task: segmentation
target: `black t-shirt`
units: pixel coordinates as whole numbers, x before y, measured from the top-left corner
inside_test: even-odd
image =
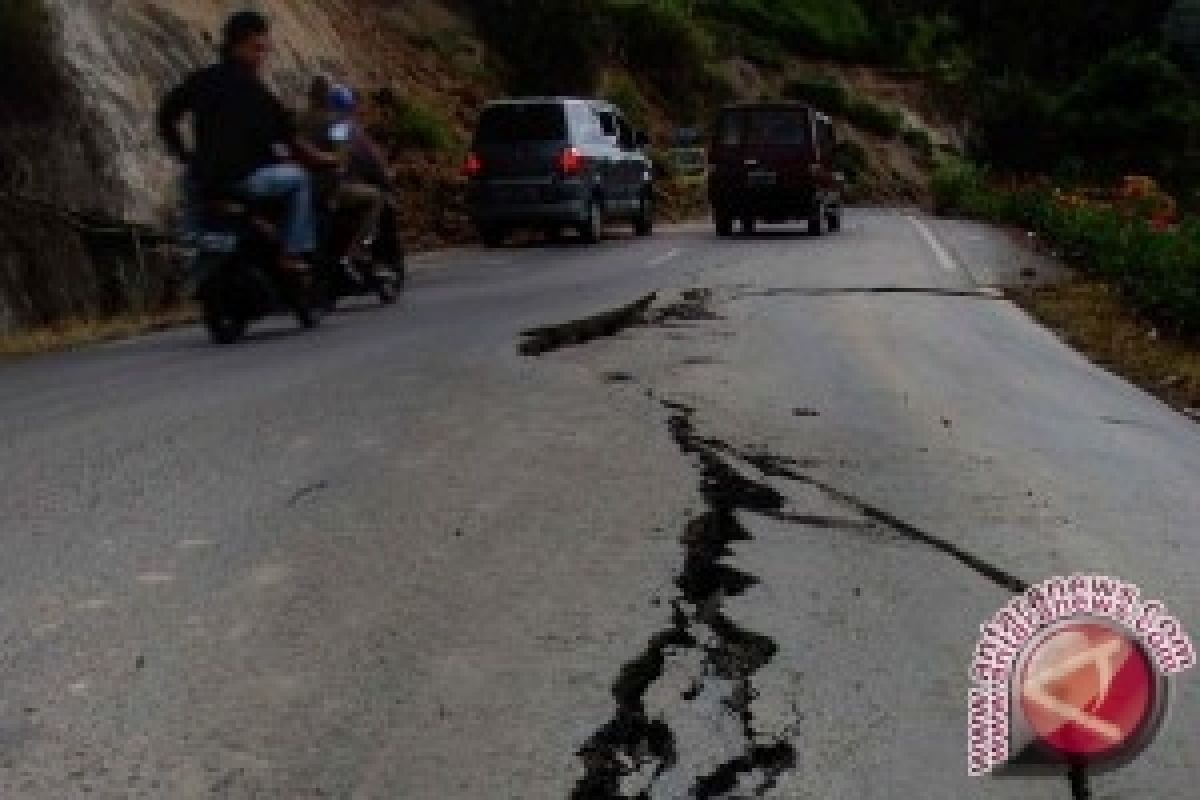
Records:
[[[210,192],[225,188],[247,177],[260,168],[279,161],[278,147],[292,142],[297,134],[292,116],[256,74],[233,63],[225,62],[195,72],[167,95],[159,112],[160,133],[174,154],[188,159],[191,176],[201,191]],[[179,121],[188,111],[193,114],[194,151],[186,152],[178,130]]]

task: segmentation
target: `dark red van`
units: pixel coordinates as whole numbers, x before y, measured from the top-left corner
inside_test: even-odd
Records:
[[[758,222],[774,223],[801,220],[807,222],[811,235],[840,230],[842,217],[843,179],[832,166],[837,141],[830,117],[808,106],[799,104],[757,104],[726,107],[720,113],[713,128],[710,152],[709,196],[718,235],[731,236],[735,220],[740,222],[743,233],[753,233]]]

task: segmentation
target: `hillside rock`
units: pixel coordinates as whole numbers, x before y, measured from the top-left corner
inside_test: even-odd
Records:
[[[81,233],[76,213],[92,219],[133,222],[161,229],[177,210],[177,168],[158,143],[153,115],[164,92],[191,70],[215,60],[220,28],[229,13],[248,4],[229,0],[14,0],[41,4],[50,18],[50,38],[38,59],[52,66],[53,85],[29,89],[48,98],[34,113],[0,117],[0,328],[119,310],[128,303],[129,284],[162,285],[164,276],[142,276],[128,280],[129,262],[105,265],[96,260],[94,238]],[[378,3],[373,0],[262,0],[254,5],[273,19],[275,46],[269,79],[285,102],[299,106],[311,76],[323,73],[363,88],[396,87],[404,94],[436,102],[459,128],[470,122],[470,108],[487,92],[486,81],[475,80],[472,88],[453,76],[457,68],[478,69],[480,56],[461,20],[435,0]],[[435,48],[447,30],[456,49]]]

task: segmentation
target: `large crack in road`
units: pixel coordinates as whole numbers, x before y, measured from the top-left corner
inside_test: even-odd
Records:
[[[668,425],[681,451],[696,459],[701,473],[701,493],[708,509],[687,524],[681,536],[685,563],[675,582],[679,595],[673,599],[671,627],[653,637],[643,652],[624,667],[612,690],[616,713],[580,750],[586,771],[570,796],[575,800],[609,800],[615,798],[653,798],[663,796],[655,785],[677,762],[675,735],[662,719],[649,719],[643,700],[652,685],[662,677],[667,660],[686,650],[698,651],[703,668],[679,703],[698,702],[706,684],[722,694],[723,712],[736,719],[744,741],[741,753],[693,777],[687,796],[705,800],[723,797],[736,789],[741,795],[759,796],[774,786],[780,775],[796,765],[796,753],[789,741],[759,742],[750,707],[757,695],[752,676],[772,659],[779,648],[769,637],[744,629],[722,611],[725,599],[739,596],[758,583],[757,579],[724,563],[732,543],[753,538],[737,517],[739,512],[764,513],[782,510],[786,498],[766,484],[752,481],[724,460],[710,444],[696,435],[690,410],[674,405]]]
[[[687,523],[680,537],[685,564],[674,583],[680,593],[671,601],[672,613],[669,627],[652,637],[640,654],[624,666],[612,687],[615,713],[578,751],[585,770],[570,795],[573,800],[654,800],[678,797],[663,781],[681,761],[677,734],[663,717],[646,709],[646,697],[663,677],[668,663],[688,652],[699,653],[702,667],[688,690],[678,695],[678,704],[694,703],[711,690],[721,695],[722,712],[736,719],[741,738],[740,753],[691,776],[685,797],[706,800],[759,797],[774,788],[783,774],[797,767],[798,753],[788,740],[763,741],[755,729],[751,706],[758,696],[753,677],[775,657],[779,646],[770,637],[744,629],[723,612],[725,600],[743,595],[760,580],[728,564],[732,543],[754,539],[738,514],[755,514],[774,521],[844,532],[886,530],[950,558],[1007,591],[1021,594],[1029,584],[1006,570],[859,497],[800,470],[807,462],[770,454],[761,448],[743,452],[716,438],[701,436],[694,424],[696,409],[664,400],[670,433],[682,452],[696,461],[701,476],[700,491],[708,510]],[[532,357],[616,334],[630,327],[722,319],[708,308],[713,293],[705,289],[690,289],[674,304],[653,308],[657,295],[652,293],[628,305],[590,317],[526,332],[521,352]],[[789,500],[768,482],[773,478],[812,487],[861,516],[865,521],[785,512]],[[1072,800],[1089,800],[1092,795],[1087,769],[1071,766],[1066,775]],[[946,294],[991,297],[977,292],[942,292]],[[868,293],[891,293],[891,289],[868,289]],[[842,292],[813,292],[821,297]],[[679,787],[678,776],[669,785]]]

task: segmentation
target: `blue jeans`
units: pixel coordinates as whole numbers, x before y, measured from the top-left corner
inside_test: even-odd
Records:
[[[284,250],[288,256],[304,256],[316,250],[316,221],[312,182],[308,171],[298,165],[282,164],[261,168],[244,180],[239,188],[255,196],[265,198],[283,198],[288,206],[282,232]]]

